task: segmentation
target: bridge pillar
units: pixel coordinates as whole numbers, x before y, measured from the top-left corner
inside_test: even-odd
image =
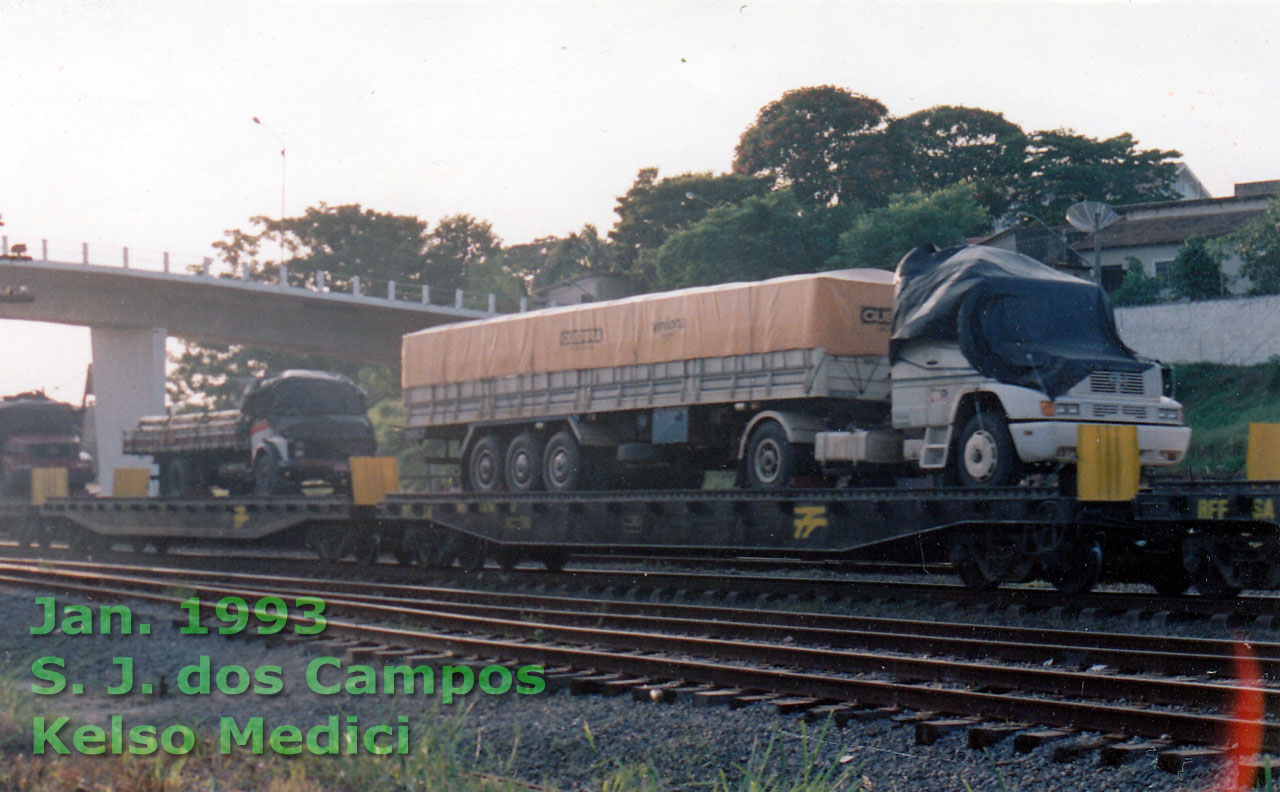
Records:
[[[150,458],[124,455],[122,451],[122,435],[125,429],[134,428],[141,416],[165,413],[165,392],[166,330],[162,328],[146,330],[95,328],[91,330],[95,403],[94,416],[96,429],[98,473],[102,494],[110,496],[115,469],[122,467],[150,467]]]

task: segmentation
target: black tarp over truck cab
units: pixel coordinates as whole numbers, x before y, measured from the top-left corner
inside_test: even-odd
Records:
[[[1119,338],[1110,301],[1104,291],[1093,283],[1062,273],[1019,253],[977,245],[942,249],[916,248],[898,264],[890,355],[894,362],[907,342],[922,340],[957,342],[968,361],[982,375],[1005,383],[1037,389],[1055,398],[1098,369],[1135,372],[1147,370],[1153,362],[1140,359]]]

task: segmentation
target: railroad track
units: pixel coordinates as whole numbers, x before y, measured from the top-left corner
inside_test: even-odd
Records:
[[[923,743],[947,729],[970,728],[971,742],[1017,733],[1024,739],[1062,739],[1073,729],[1111,734],[1098,745],[1122,753],[1140,745],[1177,755],[1173,745],[1210,745],[1222,740],[1232,722],[1225,713],[1239,690],[1231,681],[1234,645],[1227,641],[904,621],[823,614],[487,592],[382,583],[350,583],[299,577],[266,579],[257,575],[208,571],[12,561],[0,564],[0,583],[176,605],[175,585],[204,597],[283,595],[324,597],[332,617],[325,635],[346,639],[342,647],[354,662],[418,653],[425,657],[545,664],[549,681],[587,691],[626,693],[649,699],[681,698],[730,706],[764,700],[781,709],[803,709],[818,717],[919,717],[916,734]],[[1280,711],[1280,644],[1254,644],[1262,679],[1254,689],[1269,711]],[[1267,751],[1280,751],[1280,723],[1267,719],[1255,722]],[[1157,741],[1136,743],[1130,737]]]
[[[155,563],[173,563],[176,557],[210,571],[250,569],[301,574],[323,574],[345,579],[365,579],[409,585],[454,584],[464,587],[530,588],[535,590],[560,589],[565,591],[630,593],[636,595],[664,592],[685,597],[792,598],[800,601],[881,600],[896,602],[946,603],[990,609],[1043,612],[1115,614],[1156,620],[1217,619],[1231,626],[1255,625],[1264,630],[1280,630],[1280,598],[1274,592],[1223,598],[1194,595],[1169,596],[1129,591],[1099,591],[1068,596],[1049,588],[1030,586],[1007,586],[977,593],[956,582],[929,582],[885,579],[881,567],[868,579],[863,572],[831,571],[821,575],[671,570],[642,563],[637,568],[591,567],[578,560],[556,573],[539,568],[501,569],[493,565],[471,573],[454,567],[423,570],[386,563],[363,567],[350,563],[323,565],[302,554],[284,555],[283,564],[280,554],[238,555],[186,553],[164,556],[136,553],[113,553],[106,557],[128,568]],[[45,557],[10,547],[5,550],[14,558]],[[895,564],[888,568],[902,575],[904,566]]]

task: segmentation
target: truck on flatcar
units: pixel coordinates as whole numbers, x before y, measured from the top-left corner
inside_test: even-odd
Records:
[[[55,401],[39,391],[4,397],[0,404],[0,491],[5,495],[25,495],[31,492],[32,470],[36,468],[61,468],[66,470],[68,487],[71,493],[82,493],[94,476],[94,460],[82,449],[79,422],[75,408],[68,404]]]
[[[779,488],[817,480],[886,485],[903,475],[935,474],[948,483],[971,487],[1010,485],[1036,469],[1070,473],[1077,457],[1077,428],[1082,422],[1135,425],[1142,465],[1173,465],[1184,456],[1190,435],[1178,403],[1164,394],[1161,366],[1134,354],[1118,337],[1110,302],[1099,287],[1015,253],[976,245],[944,250],[918,249],[903,259],[896,271],[845,270],[680,290],[430,328],[404,336],[402,351],[404,418],[410,434],[450,450],[439,457],[460,463],[463,488],[478,492],[626,488],[697,488],[706,469],[735,470],[740,487]]]
[[[278,375],[255,381],[246,391],[239,409],[141,418],[136,429],[125,432],[124,451],[128,454],[151,456],[160,468],[160,493],[167,496],[198,495],[216,486],[237,494],[273,495],[298,493],[306,481],[323,481],[337,491],[350,489],[349,457],[373,455],[377,445],[362,391],[346,376],[321,371],[289,370]]]

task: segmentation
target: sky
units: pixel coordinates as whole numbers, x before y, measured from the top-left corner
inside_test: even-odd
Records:
[[[643,167],[658,166],[661,175],[729,170],[737,140],[762,106],[793,89],[826,83],[879,99],[895,116],[946,103],[995,110],[1027,130],[1067,128],[1099,139],[1130,131],[1143,147],[1177,149],[1213,195],[1230,195],[1234,183],[1280,178],[1280,46],[1280,3],[1068,2],[885,2],[777,0],[626,0],[355,2],[117,2],[113,0],[6,0],[0,34],[4,100],[0,121],[0,233],[37,251],[46,239],[53,259],[78,260],[81,242],[106,259],[128,245],[132,262],[158,261],[165,250],[184,261],[207,256],[226,229],[249,228],[253,215],[298,215],[308,206],[351,204],[435,220],[462,212],[488,222],[508,245],[575,231],[590,222],[605,232],[617,220],[612,208]],[[78,403],[90,354],[87,329],[0,320],[0,394],[38,388]]]

